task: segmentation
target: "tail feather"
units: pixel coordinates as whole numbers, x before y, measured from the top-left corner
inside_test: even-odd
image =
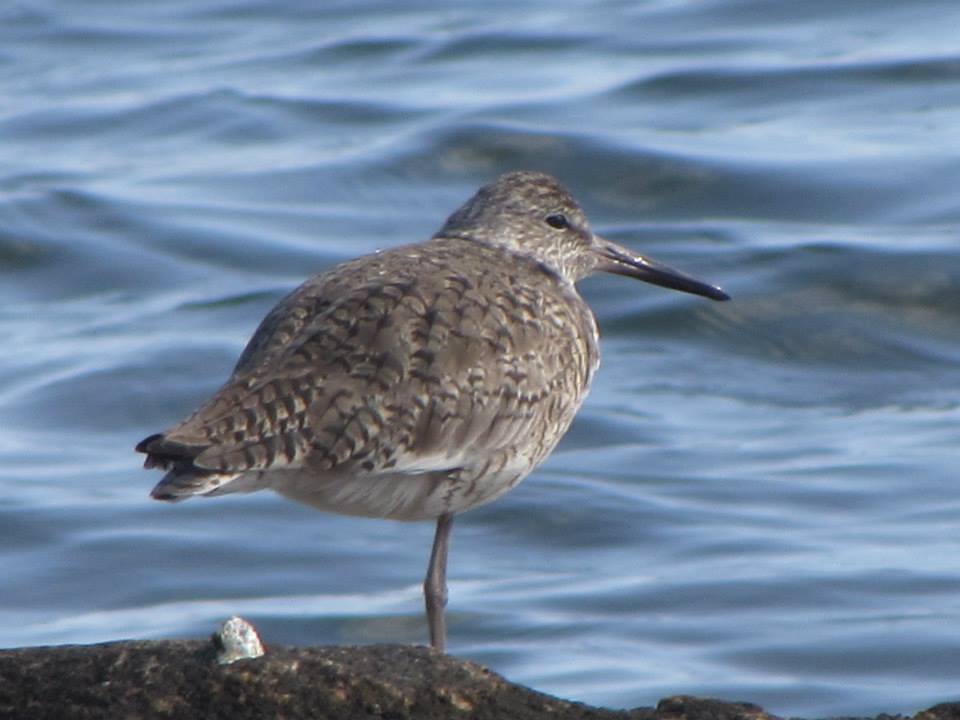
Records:
[[[211,471],[188,468],[181,468],[173,467],[151,491],[151,497],[157,500],[172,502],[182,501],[196,495],[206,495],[215,494],[228,482],[237,475],[231,474],[225,474]]]
[[[168,471],[162,479],[151,491],[151,497],[158,500],[174,502],[183,500],[195,495],[206,495],[214,493],[230,480],[236,477],[236,473],[226,473],[198,467],[194,463],[194,459],[206,448],[193,446],[169,440],[164,434],[160,433],[149,436],[136,445],[136,451],[147,454],[144,464],[144,468],[160,468]]]
[[[206,448],[199,446],[192,446],[184,443],[170,440],[164,433],[156,433],[145,438],[136,445],[135,450],[148,455],[145,461],[145,467],[167,467],[175,462],[191,461]]]

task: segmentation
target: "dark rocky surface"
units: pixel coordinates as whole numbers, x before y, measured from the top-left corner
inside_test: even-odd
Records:
[[[264,657],[219,665],[213,644],[196,641],[130,641],[95,645],[40,647],[0,651],[0,718],[73,720],[98,718],[264,719],[408,719],[459,718],[493,719],[698,720],[763,720],[774,717],[755,705],[679,696],[661,700],[657,707],[618,711],[592,707],[555,698],[512,683],[481,666],[422,647],[390,645],[354,647],[268,648]],[[946,703],[918,713],[913,720],[960,720],[960,703]],[[891,720],[896,716],[881,716],[876,720]]]

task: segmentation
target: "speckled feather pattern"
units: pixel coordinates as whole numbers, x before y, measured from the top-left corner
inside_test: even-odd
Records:
[[[493,499],[511,488],[545,458],[567,430],[588,389],[599,360],[596,321],[570,279],[531,253],[442,231],[434,239],[350,261],[304,283],[268,314],[247,346],[228,382],[189,418],[160,435],[144,440],[149,464],[170,469],[153,494],[163,499],[269,488],[317,507],[344,513],[418,520],[460,511]]]
[[[587,392],[599,361],[597,325],[574,283],[593,272],[610,272],[723,301],[728,295],[719,290],[595,235],[577,202],[554,178],[538,173],[514,171],[485,186],[451,216],[431,240],[352,260],[307,281],[269,312],[247,346],[228,382],[190,417],[165,432],[145,438],[136,449],[147,454],[145,465],[169,471],[152,493],[163,501],[269,488],[301,502],[339,513],[412,520],[447,517],[491,500],[511,489],[545,458],[568,429]]]

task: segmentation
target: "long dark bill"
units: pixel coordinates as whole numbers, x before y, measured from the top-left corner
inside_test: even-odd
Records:
[[[595,270],[627,276],[660,286],[706,297],[718,301],[730,300],[730,296],[718,287],[698,280],[670,267],[645,257],[632,253],[627,249],[612,242],[597,237],[597,252],[600,258]]]

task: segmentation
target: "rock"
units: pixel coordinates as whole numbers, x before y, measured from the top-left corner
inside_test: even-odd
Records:
[[[919,712],[914,718],[914,720],[960,720],[960,702],[949,702],[936,705],[927,710]]]
[[[384,718],[428,720],[432,718],[549,718],[555,719],[648,717],[592,708],[559,700],[510,683],[480,666],[421,647],[389,645],[359,647],[269,648],[266,656],[220,665],[214,644],[189,641],[129,641],[86,646],[45,647],[0,651],[0,718],[68,720],[113,718],[256,719],[277,718]]]
[[[736,703],[706,698],[700,698],[688,696],[674,696],[660,701],[653,715],[656,720],[780,720],[776,716],[770,715],[754,704],[746,703]]]
[[[628,720],[778,720],[755,705],[681,696],[664,699],[655,708],[614,711],[561,700],[512,683],[481,666],[422,647],[391,645],[305,648],[269,647],[264,657],[237,660],[227,665],[218,663],[215,644],[195,641],[128,641],[95,645],[42,647],[0,651],[0,719],[33,720],[142,719],[165,718],[189,720],[302,719],[358,720],[460,718],[499,720]],[[942,704],[918,714],[914,720],[960,720],[960,704]]]

